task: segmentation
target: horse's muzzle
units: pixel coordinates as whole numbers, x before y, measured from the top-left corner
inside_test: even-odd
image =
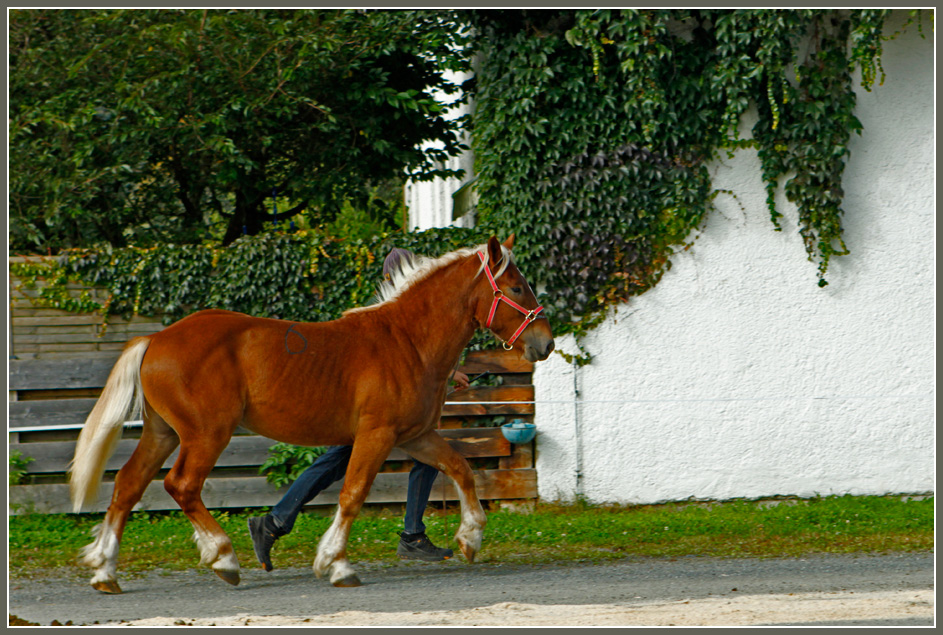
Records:
[[[553,338],[533,338],[537,341],[525,343],[524,352],[524,358],[530,362],[535,362],[547,359],[554,349],[555,346]]]

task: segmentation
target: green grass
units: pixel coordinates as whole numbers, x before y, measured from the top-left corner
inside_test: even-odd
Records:
[[[478,562],[527,564],[575,561],[601,561],[629,557],[675,557],[687,555],[726,557],[792,557],[817,553],[858,553],[933,550],[934,499],[904,500],[900,497],[846,496],[782,501],[776,506],[754,502],[689,503],[637,506],[611,506],[538,504],[530,514],[504,510],[491,512]],[[91,528],[102,520],[102,514],[14,516],[9,519],[10,576],[16,579],[50,570],[75,567],[78,550],[91,541]],[[137,512],[131,515],[122,543],[118,570],[126,574],[156,568],[180,570],[199,566],[190,523],[180,512]],[[354,522],[349,547],[351,562],[397,563],[395,548],[403,517],[390,511],[366,511]],[[311,566],[318,540],[332,520],[329,514],[301,514],[292,533],[279,540],[272,554],[277,567]],[[243,566],[256,566],[245,517],[262,513],[256,509],[237,512],[212,512],[231,538]],[[427,533],[437,545],[456,548],[452,539],[460,519],[455,509],[426,512]]]

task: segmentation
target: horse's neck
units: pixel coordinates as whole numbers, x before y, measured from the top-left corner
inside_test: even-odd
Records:
[[[444,266],[441,270],[432,273],[429,278],[406,290],[392,308],[397,321],[413,332],[411,341],[425,364],[451,370],[474,333],[476,327],[472,313],[471,296],[475,281],[475,270],[467,266],[465,259]]]

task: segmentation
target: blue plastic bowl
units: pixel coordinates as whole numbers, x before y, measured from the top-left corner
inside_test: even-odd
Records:
[[[517,444],[527,443],[534,439],[536,432],[536,424],[519,421],[513,421],[513,422],[502,425],[501,429],[505,438],[512,443]]]

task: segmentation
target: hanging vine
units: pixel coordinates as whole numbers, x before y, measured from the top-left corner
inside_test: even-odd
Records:
[[[883,82],[882,43],[891,37],[883,34],[889,10],[700,10],[477,11],[474,15],[481,55],[474,134],[481,223],[500,232],[517,228],[524,270],[545,284],[543,300],[562,330],[580,333],[592,328],[611,307],[653,286],[671,265],[670,255],[687,247],[710,209],[714,193],[706,165],[721,152],[749,146],[758,150],[773,229],[782,230],[776,195],[780,188],[798,210],[799,231],[810,261],[817,262],[819,286],[826,286],[830,260],[849,251],[842,234],[842,179],[850,136],[863,128],[855,115],[854,71],[859,68],[865,90]],[[758,116],[750,139],[737,136],[743,114],[754,105]],[[913,11],[908,20],[923,31],[924,12]]]

